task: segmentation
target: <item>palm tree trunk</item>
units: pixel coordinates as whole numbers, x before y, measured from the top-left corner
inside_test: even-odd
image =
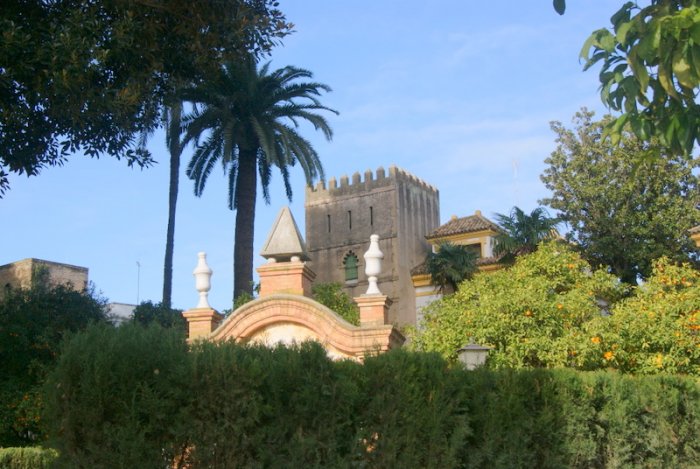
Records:
[[[236,212],[236,220],[234,246],[234,299],[244,292],[252,295],[253,289],[254,223],[255,215],[257,180],[257,149],[240,149],[238,171],[235,190]]]
[[[172,288],[174,241],[175,223],[177,199],[178,194],[180,161],[182,149],[180,139],[180,132],[182,108],[182,102],[176,102],[170,107],[166,140],[168,145],[170,156],[169,204],[168,219],[164,265],[162,305],[171,309],[172,297]]]

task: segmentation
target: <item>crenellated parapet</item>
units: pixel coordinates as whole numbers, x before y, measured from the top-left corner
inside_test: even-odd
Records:
[[[318,183],[313,187],[307,187],[306,192],[306,198],[307,202],[312,202],[318,200],[345,195],[355,195],[379,188],[390,187],[402,182],[418,187],[426,191],[437,193],[438,191],[435,187],[412,174],[394,165],[389,167],[388,174],[383,167],[379,167],[374,173],[370,170],[366,170],[363,175],[359,172],[355,172],[351,176],[343,175],[339,178],[332,177],[328,180],[327,184],[322,181]]]
[[[431,248],[424,237],[439,225],[439,192],[435,187],[401,168],[392,165],[387,169],[380,167],[375,171],[369,170],[341,176],[307,189],[305,207],[307,248],[310,261],[320,283],[338,282],[349,296],[357,298],[369,290],[371,282],[376,282],[375,288],[387,297],[386,301],[362,300],[361,311],[364,307],[371,322],[385,319],[388,323],[415,324],[415,301],[410,269],[423,261]],[[378,235],[387,268],[378,276],[367,271],[369,260],[356,255],[364,250],[366,240],[372,235]]]

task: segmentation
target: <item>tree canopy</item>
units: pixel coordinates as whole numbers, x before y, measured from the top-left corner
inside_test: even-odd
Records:
[[[83,329],[93,322],[107,323],[104,300],[96,297],[92,291],[78,292],[66,286],[52,286],[41,275],[30,289],[7,289],[4,297],[0,302],[0,386],[0,446],[26,445],[31,443],[41,436],[39,413],[42,401],[37,397],[46,372],[54,364],[64,337]]]
[[[279,168],[287,196],[291,201],[292,191],[289,179],[289,168],[299,163],[308,184],[324,176],[320,157],[309,141],[304,138],[298,129],[301,122],[309,123],[330,141],[333,132],[322,111],[338,112],[320,103],[319,96],[331,90],[327,85],[307,80],[313,76],[310,71],[291,66],[271,70],[269,63],[259,66],[253,55],[245,60],[227,63],[205,83],[183,90],[183,98],[194,104],[194,110],[183,118],[185,134],[184,144],[195,141],[197,148],[187,168],[187,176],[194,181],[194,195],[201,195],[212,169],[220,162],[228,174],[228,189],[227,199],[229,208],[236,211],[234,251],[234,299],[244,292],[253,295],[253,246],[256,197],[259,174],[264,199],[269,202],[269,186],[273,168]]]
[[[455,359],[459,348],[472,336],[476,343],[493,347],[489,355],[490,366],[506,368],[580,366],[584,365],[575,351],[585,324],[601,314],[601,298],[613,302],[626,291],[614,277],[602,271],[591,272],[590,265],[565,243],[553,241],[543,243],[536,252],[518,257],[512,267],[485,274],[479,274],[461,283],[456,293],[428,305],[424,311],[424,317],[409,345],[417,350],[438,352],[446,358]]]
[[[469,246],[455,244],[450,242],[443,242],[438,247],[436,252],[429,254],[426,263],[427,270],[431,277],[432,283],[437,286],[441,292],[454,292],[462,281],[470,277],[479,270],[476,263],[477,255]]]
[[[560,219],[569,225],[568,239],[576,243],[594,266],[605,265],[625,282],[635,284],[638,277],[646,278],[651,274],[653,260],[665,255],[676,261],[688,261],[697,255],[697,250],[689,237],[688,230],[699,223],[700,213],[695,207],[700,202],[699,181],[696,170],[700,165],[700,158],[690,159],[668,153],[655,139],[648,143],[643,142],[630,132],[625,130],[617,147],[604,137],[604,129],[611,120],[593,121],[593,113],[584,109],[574,117],[574,129],[569,129],[558,122],[551,123],[557,138],[557,148],[545,162],[548,166],[541,177],[552,196],[539,201],[558,211]]]
[[[515,205],[509,215],[499,213],[495,214],[498,224],[504,231],[496,236],[496,244],[494,250],[494,254],[501,257],[501,261],[512,262],[516,256],[534,252],[540,242],[557,236],[556,229],[559,220],[550,217],[545,209],[541,207],[534,208],[529,215]]]
[[[615,144],[622,138],[625,126],[629,126],[636,136],[645,141],[653,137],[674,153],[690,155],[696,143],[700,143],[700,106],[696,99],[700,84],[700,2],[696,0],[652,0],[648,6],[641,7],[635,2],[625,2],[611,18],[612,29],[601,28],[593,32],[583,46],[581,54],[586,70],[600,63],[601,100],[612,110],[621,112],[620,116],[609,122],[606,130]],[[554,0],[555,8],[562,14],[565,6],[563,0]]]
[[[290,32],[292,27],[285,19],[274,0],[220,0],[151,2],[147,0],[35,1],[5,0],[0,11],[0,28],[3,32],[0,48],[0,195],[9,188],[9,173],[36,175],[42,168],[63,163],[70,154],[80,151],[91,156],[107,155],[126,159],[130,165],[148,165],[152,161],[140,138],[157,127],[162,104],[177,82],[195,82],[217,70],[223,60],[237,60],[242,54],[267,52],[277,40]]]
[[[517,258],[514,266],[491,273],[478,275],[462,283],[456,293],[432,303],[427,307],[423,322],[414,330],[410,347],[423,351],[434,351],[454,361],[458,349],[472,336],[478,344],[491,346],[487,366],[494,368],[543,368],[566,367],[587,370],[612,368],[635,374],[681,373],[700,376],[700,309],[700,272],[687,264],[676,264],[665,258],[654,261],[652,273],[643,285],[630,288],[602,270],[594,270],[571,246],[561,242],[544,242],[536,252]]]

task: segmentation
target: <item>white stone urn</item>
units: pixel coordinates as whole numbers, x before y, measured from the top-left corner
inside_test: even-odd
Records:
[[[378,244],[379,236],[375,234],[370,236],[370,246],[367,252],[364,253],[365,267],[365,273],[368,277],[369,285],[365,295],[381,295],[381,292],[378,287],[377,282],[377,278],[381,271],[381,262],[384,256],[380,249]]]
[[[211,285],[210,280],[213,272],[209,266],[207,265],[205,252],[198,252],[198,262],[193,272],[195,279],[195,284],[196,288],[199,293],[199,301],[196,308],[201,308],[212,309],[208,302],[208,292],[210,291]]]

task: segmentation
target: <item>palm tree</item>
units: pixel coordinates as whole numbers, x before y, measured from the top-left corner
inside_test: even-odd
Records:
[[[470,278],[478,269],[476,265],[477,254],[469,247],[462,245],[458,245],[448,242],[444,242],[439,245],[436,252],[430,254],[427,260],[427,271],[431,275],[432,283],[439,287],[440,292],[452,292],[456,291],[458,284],[464,280]]]
[[[559,223],[559,219],[549,217],[547,211],[541,207],[535,208],[528,216],[525,212],[515,205],[509,215],[496,213],[497,222],[504,232],[496,236],[496,244],[493,253],[501,257],[501,262],[512,262],[516,256],[534,252],[541,241],[557,237],[556,227]]]
[[[170,155],[169,203],[168,220],[166,239],[166,246],[164,262],[164,273],[162,303],[163,306],[170,308],[172,300],[172,286],[174,239],[176,208],[178,195],[180,162],[183,146],[181,139],[182,102],[176,99],[172,103],[165,111],[166,142]]]
[[[318,155],[309,141],[302,137],[298,131],[299,121],[308,121],[330,141],[332,131],[325,117],[316,111],[338,112],[321,104],[317,97],[330,90],[329,86],[319,83],[300,80],[313,78],[310,71],[290,66],[271,71],[268,63],[259,68],[253,57],[239,62],[226,64],[220,71],[219,76],[199,86],[186,90],[182,97],[193,104],[194,110],[183,118],[184,142],[196,141],[197,147],[187,169],[187,176],[194,181],[194,194],[200,196],[215,165],[220,162],[228,174],[228,207],[236,212],[234,251],[234,299],[244,292],[252,294],[254,224],[258,173],[265,201],[269,203],[269,185],[272,167],[277,167],[281,172],[287,196],[291,200],[292,192],[289,180],[289,167],[299,163],[309,185],[317,178],[324,179],[323,169]]]

